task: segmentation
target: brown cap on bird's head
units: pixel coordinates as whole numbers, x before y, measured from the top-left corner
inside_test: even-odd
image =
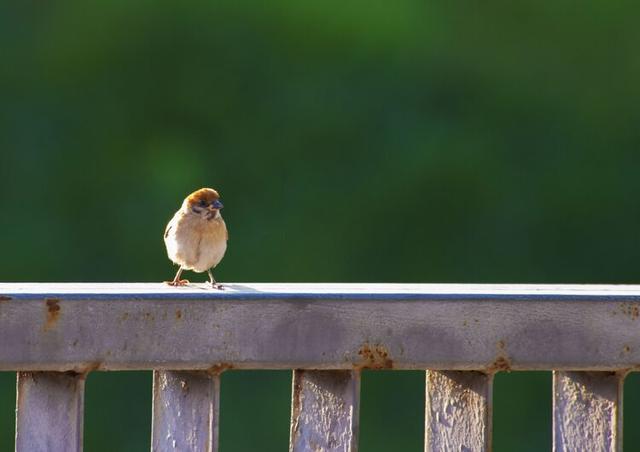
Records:
[[[216,190],[209,188],[202,188],[190,194],[185,200],[186,203],[189,208],[196,206],[201,207],[206,207],[210,206],[216,209],[222,209],[223,205],[219,200],[220,196]]]

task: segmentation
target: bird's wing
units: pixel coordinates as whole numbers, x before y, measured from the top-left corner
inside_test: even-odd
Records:
[[[174,226],[175,220],[175,216],[174,216],[167,225],[165,229],[164,236],[165,240],[167,238],[170,232]]]

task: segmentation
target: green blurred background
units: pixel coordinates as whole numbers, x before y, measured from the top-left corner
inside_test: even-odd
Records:
[[[215,275],[221,281],[638,283],[640,194],[640,66],[638,8],[632,1],[425,2],[421,1],[163,1],[100,0],[47,2],[3,0],[0,7],[0,277],[4,281],[160,281],[174,276],[162,242],[163,228],[186,194],[204,185],[219,188],[231,237],[228,253]],[[287,449],[290,372],[230,372],[222,376],[221,452]],[[150,446],[151,373],[92,373],[87,380],[85,445],[87,451],[142,451]],[[362,383],[361,451],[422,450],[424,379],[423,372],[365,372]],[[495,451],[548,451],[551,440],[551,382],[549,372],[499,374],[495,386]],[[14,373],[0,373],[0,451],[13,448]],[[634,374],[626,382],[625,447],[640,451],[640,383]]]

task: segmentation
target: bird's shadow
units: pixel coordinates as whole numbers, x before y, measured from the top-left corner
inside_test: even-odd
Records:
[[[212,287],[209,283],[200,284],[196,283],[191,283],[186,287],[191,287],[197,289],[210,292],[216,291],[222,293],[236,293],[240,292],[247,293],[263,293],[261,291],[249,286],[238,284],[226,284],[222,283],[222,289]]]

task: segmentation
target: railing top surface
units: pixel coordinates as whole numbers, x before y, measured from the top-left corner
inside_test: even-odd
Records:
[[[156,283],[1,283],[0,288],[0,370],[37,370],[228,369],[359,369],[366,368],[476,370],[491,372],[503,370],[632,370],[640,367],[640,286],[571,285],[372,284],[289,284],[227,283],[223,292],[201,283],[177,289]]]
[[[91,299],[97,298],[106,299],[191,299],[195,298],[232,299],[236,298],[247,299],[315,298],[412,299],[511,299],[515,300],[530,299],[534,300],[619,299],[640,299],[640,285],[628,285],[564,284],[560,285],[544,284],[422,284],[380,283],[226,283],[223,290],[212,289],[207,283],[194,283],[184,287],[173,287],[160,283],[16,283],[0,283],[0,296],[22,299],[40,298],[48,296],[59,296],[70,299],[76,298]]]

